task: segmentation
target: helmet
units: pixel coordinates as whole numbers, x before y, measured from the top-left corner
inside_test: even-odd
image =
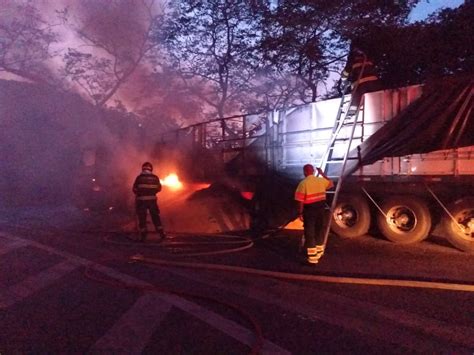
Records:
[[[152,170],[153,172],[153,167],[151,163],[150,162],[146,162],[142,164],[142,170],[147,170],[151,172]]]

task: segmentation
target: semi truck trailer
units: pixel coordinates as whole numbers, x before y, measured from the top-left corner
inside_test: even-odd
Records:
[[[474,252],[474,145],[473,80],[448,80],[428,85],[417,85],[365,94],[363,102],[358,112],[348,115],[343,111],[350,110],[341,99],[327,100],[272,114],[279,116],[279,122],[270,134],[270,145],[276,158],[276,170],[296,178],[301,175],[301,167],[308,162],[324,168],[328,176],[341,184],[339,192],[333,205],[331,227],[332,231],[343,237],[358,237],[375,228],[385,237],[394,243],[413,243],[421,241],[428,237],[435,226],[439,226],[441,231],[454,246],[465,251]],[[278,121],[272,116],[272,122]]]
[[[472,78],[448,79],[431,84],[416,85],[364,94],[363,103],[355,112],[350,106],[350,95],[316,102],[287,109],[226,119],[225,128],[233,127],[234,134],[228,134],[220,120],[200,123],[163,136],[162,142],[169,145],[192,148],[191,152],[203,151],[192,161],[202,171],[208,166],[207,177],[220,170],[219,165],[230,168],[228,174],[243,181],[251,177],[254,181],[265,175],[265,181],[272,181],[271,174],[285,177],[291,186],[302,179],[302,166],[308,163],[324,168],[327,175],[335,181],[338,187],[328,199],[334,201],[331,212],[331,230],[342,237],[355,238],[376,229],[391,242],[405,244],[419,242],[428,237],[436,226],[455,248],[474,253],[474,137],[473,98],[474,82]],[[199,156],[205,156],[205,161],[199,162]]]

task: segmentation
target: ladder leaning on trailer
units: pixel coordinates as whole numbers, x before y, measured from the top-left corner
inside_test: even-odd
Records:
[[[352,143],[357,125],[363,126],[364,114],[360,115],[364,107],[364,95],[360,104],[355,111],[345,107],[352,100],[343,95],[327,149],[321,161],[321,169],[326,172],[331,165],[337,163],[343,165],[337,175],[332,177],[337,179],[336,187],[330,209],[330,214],[324,229],[324,246],[326,246],[334,212],[338,204],[338,199],[344,180],[347,176],[346,167],[348,159],[359,159],[359,157],[349,157]],[[382,232],[390,241],[407,243],[424,239],[429,232],[431,225],[430,211],[425,207],[428,217],[425,222],[417,215],[421,211],[415,211],[413,216],[409,216],[408,210],[412,208],[410,203],[397,201],[391,208],[380,206],[363,186],[362,190],[380,213],[384,223],[397,233],[396,238],[383,231]],[[444,204],[442,200],[429,185],[425,180],[420,186],[425,188],[447,216],[443,218],[449,221],[450,229],[447,233],[449,241],[458,248],[465,251],[474,252],[474,212],[472,205],[474,198],[467,196],[455,201],[456,206],[453,212]],[[460,119],[461,115],[465,115],[473,109],[468,107],[472,100],[474,91],[471,86],[462,91],[451,105],[459,104],[460,108],[455,119]],[[342,159],[333,156],[337,141],[344,141],[347,147]],[[341,138],[342,127],[350,127],[350,135]],[[428,228],[419,227],[427,230],[422,233],[414,229],[419,223],[420,227],[425,224]],[[413,220],[413,226],[410,228],[410,220]],[[461,97],[466,99],[462,102]],[[332,174],[327,174],[330,178]]]
[[[364,98],[363,96],[360,103],[355,109],[352,105],[352,95],[343,95],[341,100],[332,134],[325,153],[323,155],[320,168],[326,173],[329,165],[336,163],[342,165],[337,181],[336,186],[330,208],[329,220],[325,223],[324,238],[324,247],[326,246],[330,228],[332,215],[337,203],[338,198],[343,182],[346,165],[349,158],[349,153],[354,137],[355,129],[358,123],[363,123],[358,120],[360,114],[363,110],[364,104]],[[334,151],[338,141],[347,141],[347,147],[342,159],[334,157]],[[346,127],[350,129],[350,133],[349,137],[341,137],[342,127]]]
[[[337,204],[338,197],[343,183],[344,175],[352,143],[354,139],[355,129],[358,123],[363,125],[363,115],[360,115],[364,107],[364,94],[356,107],[353,102],[353,94],[346,95],[346,90],[351,86],[348,80],[343,90],[342,95],[331,137],[321,161],[320,167],[326,174],[328,166],[335,163],[342,164],[341,170],[337,179],[336,187],[331,204],[328,219],[324,225],[324,240],[323,244],[325,249],[327,243],[333,212]],[[336,145],[340,141],[347,141],[346,148],[342,159],[335,159],[334,152]],[[351,88],[354,93],[358,88],[359,82],[363,75],[367,60],[365,56],[355,86]],[[343,127],[347,127],[350,131],[349,137],[340,137],[343,131]],[[359,120],[359,114],[362,120]]]

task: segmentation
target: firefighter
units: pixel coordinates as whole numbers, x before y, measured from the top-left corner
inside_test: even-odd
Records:
[[[149,211],[155,228],[160,237],[160,241],[164,239],[166,236],[163,229],[160,217],[160,211],[157,202],[156,194],[161,191],[161,184],[159,179],[156,175],[152,173],[153,167],[149,161],[142,164],[142,172],[137,177],[133,185],[133,191],[136,196],[136,211],[139,223],[139,231],[140,241],[146,241],[147,229],[146,223],[147,211]]]
[[[295,200],[298,201],[298,212],[299,218],[304,222],[304,236],[305,242],[304,246],[306,250],[308,263],[313,265],[318,263],[324,252],[324,226],[326,219],[326,211],[327,207],[326,200],[326,190],[333,188],[333,183],[324,173],[320,168],[317,168],[318,176],[314,176],[315,170],[312,164],[307,164],[303,168],[303,172],[305,177],[299,184],[295,192]]]
[[[352,109],[357,109],[361,101],[362,97],[365,93],[377,91],[381,89],[380,82],[376,73],[374,64],[361,49],[357,47],[353,47],[349,54],[347,62],[341,74],[341,78],[338,83],[338,90],[342,95],[347,93],[343,92],[348,80],[350,83],[352,97],[351,104]]]

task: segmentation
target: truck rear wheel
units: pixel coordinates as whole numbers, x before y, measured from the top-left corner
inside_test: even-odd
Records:
[[[418,242],[424,240],[429,234],[431,227],[431,214],[425,202],[418,198],[411,196],[393,196],[384,201],[380,206],[385,215],[378,213],[377,218],[377,224],[380,231],[388,240],[396,243],[405,244]]]
[[[447,238],[454,247],[467,252],[474,253],[474,197],[469,197],[456,201],[447,207],[449,211],[456,221],[455,223],[447,214],[443,214],[442,225],[447,234]]]
[[[367,202],[364,196],[356,194],[341,196],[338,200],[333,212],[331,220],[331,227],[332,231],[342,237],[347,237],[351,238],[360,236],[365,234],[368,232],[370,225],[370,210]]]

